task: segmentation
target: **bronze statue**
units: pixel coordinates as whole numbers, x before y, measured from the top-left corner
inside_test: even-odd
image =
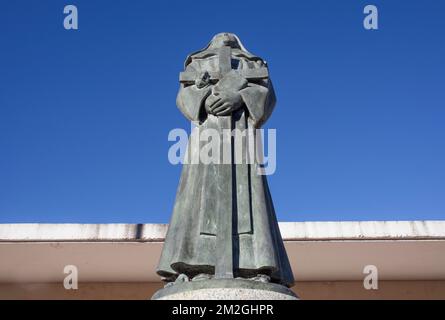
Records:
[[[171,286],[181,282],[217,279],[244,279],[266,283],[275,283],[290,287],[294,281],[291,269],[280,233],[265,174],[260,174],[259,163],[246,161],[249,156],[238,154],[232,140],[228,139],[220,146],[231,151],[232,161],[237,155],[244,160],[239,163],[186,163],[183,167],[171,220],[157,271]],[[177,99],[177,104],[182,113],[201,130],[212,129],[223,135],[223,130],[243,130],[259,128],[271,116],[276,100],[266,61],[248,52],[236,35],[228,33],[216,34],[205,48],[189,55],[185,61],[185,71],[180,74],[180,87]],[[242,141],[244,147],[249,142]],[[190,149],[190,153],[198,152]]]

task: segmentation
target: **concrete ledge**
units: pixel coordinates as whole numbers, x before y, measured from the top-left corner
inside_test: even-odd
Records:
[[[285,241],[345,240],[409,240],[432,239],[445,239],[445,221],[343,221],[339,222],[280,222],[279,225],[282,236]],[[168,226],[167,224],[30,224],[24,223],[22,224],[0,224],[0,241],[6,242],[45,241],[101,241],[105,242],[118,241],[163,242]]]
[[[65,276],[63,269],[67,265],[74,265],[79,269],[80,282],[159,282],[160,278],[155,271],[161,253],[167,224],[0,224],[0,283],[41,283],[62,282]],[[434,280],[445,280],[445,221],[369,221],[365,222],[280,222],[280,228],[297,284],[301,281],[362,281],[364,277],[363,271],[365,266],[374,265],[378,268],[379,280],[415,281]]]
[[[47,224],[21,223],[19,224],[0,224],[0,241],[11,241],[16,242],[37,241],[41,242],[48,241],[102,241],[106,242],[115,241],[132,241],[157,242],[164,241],[165,236],[168,226],[167,224],[67,224]]]

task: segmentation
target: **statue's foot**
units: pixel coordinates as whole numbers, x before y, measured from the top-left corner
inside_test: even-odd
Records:
[[[250,280],[257,281],[265,283],[269,283],[271,279],[269,276],[263,274],[259,274],[255,277],[251,278],[248,279]]]
[[[194,277],[193,277],[191,281],[196,281],[209,280],[213,278],[213,276],[209,274],[208,274],[203,273],[199,274]]]
[[[179,283],[188,282],[190,281],[189,277],[185,274],[179,274],[175,281],[175,283]]]
[[[161,280],[165,283],[164,288],[166,288],[174,284],[175,278],[176,280],[175,276],[172,276],[168,277],[163,277]]]
[[[188,276],[184,274],[179,274],[174,281],[167,282],[167,284],[163,287],[166,288],[179,283],[188,282],[190,281]]]

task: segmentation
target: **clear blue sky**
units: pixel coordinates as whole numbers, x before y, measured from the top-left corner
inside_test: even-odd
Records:
[[[204,46],[215,33],[226,31],[238,34],[248,49],[268,61],[278,100],[277,106],[266,127],[277,129],[277,171],[269,180],[278,218],[282,221],[445,219],[445,2],[433,0],[399,1],[222,1],[69,1],[19,1],[2,2],[0,15],[0,222],[71,222],[94,223],[129,222],[134,223],[169,222],[181,168],[168,163],[168,131],[178,127],[188,129],[189,124],[175,106],[179,72],[187,54]],[[68,31],[63,28],[63,6],[74,3],[79,9],[79,31]],[[362,25],[365,4],[376,4],[379,10],[379,31],[366,31]]]

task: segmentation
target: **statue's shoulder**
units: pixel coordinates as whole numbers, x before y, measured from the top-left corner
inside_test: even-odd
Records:
[[[258,62],[259,61],[260,61],[264,63],[266,62],[260,57],[253,54],[249,52],[238,49],[233,49],[232,54],[237,57],[246,59],[246,60]]]
[[[190,59],[203,59],[213,57],[218,55],[218,51],[213,49],[207,49],[205,50],[196,52],[190,55]]]

